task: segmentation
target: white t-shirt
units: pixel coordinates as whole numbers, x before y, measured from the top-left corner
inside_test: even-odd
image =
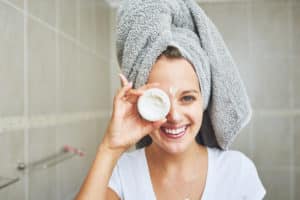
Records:
[[[250,159],[240,152],[231,150],[223,151],[216,148],[207,148],[208,152],[208,171],[204,191],[201,200],[217,200],[221,199],[232,200],[262,200],[266,192],[257,173],[256,167]],[[155,200],[156,198],[152,185],[144,148],[128,153],[124,153],[118,161],[109,182],[109,187],[117,193],[121,200]]]

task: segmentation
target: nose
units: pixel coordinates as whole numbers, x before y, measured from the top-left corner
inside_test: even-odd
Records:
[[[166,118],[167,118],[167,122],[175,124],[175,123],[179,123],[180,122],[182,117],[180,113],[179,109],[177,105],[175,105],[175,103],[171,101],[170,111],[169,112]]]

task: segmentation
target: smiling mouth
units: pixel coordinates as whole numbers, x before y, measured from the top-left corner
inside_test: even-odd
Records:
[[[176,128],[166,127],[162,127],[160,128],[160,132],[167,137],[173,139],[181,138],[184,134],[185,136],[186,131],[188,127],[186,124],[185,126],[181,126]]]

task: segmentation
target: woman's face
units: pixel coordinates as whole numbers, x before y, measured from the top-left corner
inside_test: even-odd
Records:
[[[202,120],[202,97],[200,92],[198,78],[191,64],[183,58],[168,58],[164,56],[161,56],[154,65],[150,73],[148,83],[152,83],[157,82],[161,84],[158,87],[166,92],[169,96],[171,104],[171,109],[167,116],[167,121],[161,127],[149,134],[153,141],[152,145],[155,145],[166,152],[173,153],[179,153],[184,151],[189,147],[196,144],[195,138],[201,126]]]

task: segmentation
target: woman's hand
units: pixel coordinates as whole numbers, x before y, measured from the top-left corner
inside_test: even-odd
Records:
[[[122,87],[117,93],[114,98],[113,107],[113,112],[105,135],[102,143],[106,145],[113,150],[118,150],[125,151],[131,146],[137,142],[146,135],[158,128],[167,120],[165,119],[155,122],[150,122],[143,119],[140,116],[137,109],[137,103],[139,96],[141,96],[145,90],[160,85],[157,83],[147,84],[137,89],[132,89],[132,83],[128,83],[127,79],[121,74],[120,75]]]

